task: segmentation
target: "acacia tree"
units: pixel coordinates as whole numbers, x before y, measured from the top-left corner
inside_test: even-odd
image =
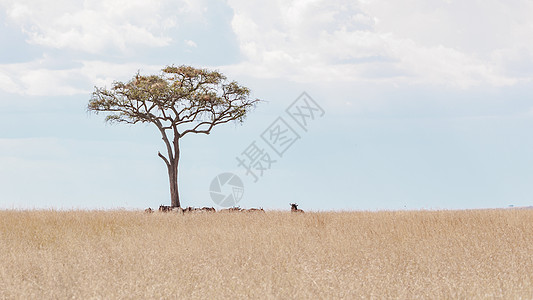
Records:
[[[168,171],[172,207],[181,207],[178,189],[178,165],[180,157],[180,139],[189,134],[194,133],[209,134],[215,126],[232,121],[242,122],[247,114],[260,100],[250,98],[250,90],[234,81],[228,81],[226,77],[217,71],[213,71],[186,66],[168,66],[158,75],[142,76],[138,73],[128,82],[114,82],[110,89],[96,87],[88,104],[88,110],[96,113],[107,112],[106,121],[132,124],[143,123],[153,123],[159,131],[166,147],[166,156],[158,152],[158,156],[164,161]]]

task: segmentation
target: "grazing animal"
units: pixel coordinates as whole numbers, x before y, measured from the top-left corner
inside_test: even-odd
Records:
[[[182,212],[187,213],[194,213],[211,212],[216,212],[216,209],[212,207],[194,208],[196,207],[188,207],[182,210],[184,211]]]
[[[200,209],[202,210],[200,211],[212,212],[216,212],[216,209],[213,207],[204,207]]]
[[[152,213],[154,210],[149,207],[150,208],[145,209],[145,213]]]
[[[244,211],[249,212],[253,212],[251,213],[255,212],[259,212],[264,213],[265,211],[264,212],[263,208],[258,209],[256,208],[251,208],[247,210]]]
[[[184,212],[184,210],[180,207],[174,207],[170,210],[174,212],[183,214]]]
[[[172,207],[170,206],[168,206],[160,205],[159,210],[159,212],[168,212],[172,211]]]
[[[233,207],[225,209],[222,209],[221,212],[239,212],[243,210],[241,208],[237,206],[238,207]]]
[[[188,213],[196,211],[197,209],[192,207],[188,207],[184,209],[183,210],[184,213]]]
[[[289,203],[291,206],[291,212],[296,213],[303,213],[305,212],[301,209],[298,209],[298,204],[294,203]]]

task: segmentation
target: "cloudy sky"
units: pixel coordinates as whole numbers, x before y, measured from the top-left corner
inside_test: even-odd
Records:
[[[229,171],[242,179],[245,191],[239,206],[286,210],[290,201],[307,210],[443,209],[524,206],[533,204],[533,31],[533,2],[524,0],[496,1],[415,0],[403,1],[362,0],[217,1],[59,0],[45,2],[33,0],[0,0],[0,208],[142,208],[169,204],[168,181],[164,165],[156,152],[164,148],[155,126],[106,125],[102,117],[87,113],[86,106],[94,87],[109,86],[114,80],[127,81],[137,72],[156,75],[165,65],[187,65],[218,70],[252,90],[253,97],[264,100],[242,125],[229,124],[215,129],[211,135],[186,137],[183,141],[180,186],[183,206],[212,206],[209,188],[214,176]],[[280,117],[301,137],[278,157],[260,136]],[[276,159],[256,182],[236,160],[253,143]],[[302,129],[286,110],[305,91],[325,113],[316,113]]]

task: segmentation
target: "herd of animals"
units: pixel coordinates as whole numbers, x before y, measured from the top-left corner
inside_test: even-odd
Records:
[[[187,207],[188,208],[174,207],[161,205],[158,210],[160,212],[176,212],[184,214],[187,213],[215,212],[216,212],[216,209],[212,207],[205,207],[201,208]],[[263,208],[257,208],[243,209],[239,207],[233,207],[231,208],[223,209],[219,212],[259,212],[264,213]],[[291,208],[291,212],[296,213],[303,213],[304,211],[298,208],[298,204],[294,203],[290,203]],[[155,211],[153,208],[148,208],[144,210],[147,213],[151,213]]]

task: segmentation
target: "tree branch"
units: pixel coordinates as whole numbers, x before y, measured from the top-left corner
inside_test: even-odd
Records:
[[[161,157],[167,166],[168,167],[170,168],[170,164],[167,158],[158,151],[158,156]]]
[[[165,130],[158,119],[156,119],[155,118],[154,123],[159,130],[162,135],[162,138],[167,148],[167,150],[170,162],[171,161],[175,160],[174,159],[172,148],[169,140],[166,134],[166,132]]]

